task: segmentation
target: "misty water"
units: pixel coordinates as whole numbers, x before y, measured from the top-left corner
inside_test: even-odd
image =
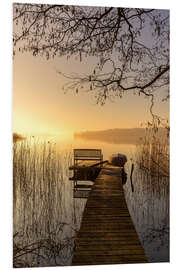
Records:
[[[132,144],[119,144],[76,139],[67,141],[55,141],[58,154],[59,164],[49,163],[49,170],[42,165],[40,150],[36,147],[31,157],[29,148],[24,151],[30,160],[32,165],[26,164],[24,155],[22,158],[25,168],[22,174],[14,168],[14,174],[16,178],[14,185],[14,239],[16,252],[14,257],[16,261],[16,265],[22,265],[26,262],[25,266],[42,266],[71,265],[74,248],[74,238],[79,229],[84,208],[86,203],[86,199],[77,199],[73,198],[72,181],[69,181],[69,166],[72,165],[72,148],[95,148],[102,149],[104,160],[108,159],[111,154],[116,153],[122,153],[126,155],[128,159],[125,168],[127,175],[127,181],[124,188],[127,204],[136,229],[146,253],[151,262],[169,262],[169,187],[168,178],[157,179],[139,170],[135,163],[133,177],[134,192],[132,192],[130,180],[130,176],[131,166],[135,161],[136,146]],[[27,246],[34,243],[36,248],[34,253],[24,248],[25,253],[18,252],[18,248]],[[48,149],[40,149],[46,157],[43,163],[47,165],[49,154],[44,152]],[[22,161],[18,158],[16,166]],[[18,142],[17,149],[22,142]],[[37,156],[36,161],[33,155]],[[46,175],[49,180],[47,182]],[[40,243],[38,247],[37,243]]]

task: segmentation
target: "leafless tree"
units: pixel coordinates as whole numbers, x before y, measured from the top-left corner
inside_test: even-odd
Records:
[[[169,10],[142,9],[134,8],[90,7],[74,6],[35,4],[13,4],[13,13],[14,31],[13,35],[14,49],[14,55],[18,49],[23,52],[30,51],[34,56],[38,55],[45,56],[48,60],[50,57],[65,56],[69,59],[73,56],[78,56],[79,61],[82,61],[84,57],[96,56],[98,60],[97,65],[93,66],[92,73],[85,76],[67,76],[70,81],[65,87],[67,89],[73,89],[77,92],[81,89],[88,89],[94,92],[97,98],[97,102],[101,104],[105,103],[106,99],[116,96],[122,97],[125,92],[129,91],[133,91],[139,95],[143,94],[151,99],[150,113],[155,117],[152,109],[154,104],[154,93],[163,87],[165,95],[164,100],[169,98]]]

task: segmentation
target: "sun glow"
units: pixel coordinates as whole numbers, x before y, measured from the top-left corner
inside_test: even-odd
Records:
[[[44,122],[38,119],[34,119],[33,117],[29,116],[19,116],[15,114],[14,119],[13,132],[16,132],[20,134],[28,137],[29,136],[34,136],[48,138],[57,138],[64,139],[71,138],[73,133],[73,131],[64,129],[59,126],[55,127],[53,124]]]

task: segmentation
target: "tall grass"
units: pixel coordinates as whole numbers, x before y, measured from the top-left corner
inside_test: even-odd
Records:
[[[73,250],[73,238],[75,234],[75,230],[73,226],[74,222],[72,192],[72,185],[68,179],[68,168],[71,164],[72,157],[71,152],[65,152],[60,154],[55,144],[45,141],[44,142],[32,138],[18,142],[13,144],[13,204],[14,248],[13,261],[14,267],[40,266],[61,265],[66,264],[65,260],[71,257]]]
[[[155,133],[154,128],[150,129],[151,128],[147,129],[145,137],[141,140],[140,144],[137,145],[136,158],[136,162],[138,165],[140,169],[145,171],[152,176],[163,177],[169,179],[169,137],[167,133],[165,131],[160,133],[157,129]]]
[[[158,131],[154,133],[155,130],[148,128],[145,137],[141,139],[140,143],[137,145],[135,154],[131,156],[135,167],[132,179],[134,188],[134,192],[132,192],[130,181],[124,186],[127,203],[136,228],[148,257],[152,262],[169,261],[169,139],[165,132],[158,133]],[[130,176],[131,167],[131,163],[128,161],[127,168],[128,173]]]

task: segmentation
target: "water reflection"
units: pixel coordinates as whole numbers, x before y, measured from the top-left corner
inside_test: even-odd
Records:
[[[72,148],[99,148],[103,149],[104,159],[108,159],[112,153],[123,153],[128,157],[128,161],[125,166],[125,168],[127,175],[127,180],[124,186],[125,194],[129,210],[143,246],[151,262],[169,262],[169,179],[161,177],[159,178],[150,176],[147,172],[140,171],[136,163],[133,175],[133,179],[134,193],[132,190],[130,179],[130,175],[132,163],[135,161],[136,145],[132,144],[120,144],[106,143],[93,140],[94,141],[77,139],[71,142]]]
[[[54,146],[47,142],[34,141],[30,140],[19,142],[14,144],[13,171],[13,189],[14,193],[13,200],[14,228],[13,226],[14,236],[14,250],[13,255],[15,267],[42,266],[70,265],[73,252],[73,245],[75,233],[79,228],[83,209],[85,202],[82,200],[74,201],[72,191],[72,182],[68,180],[68,168],[71,163],[71,152],[65,151],[60,154]]]
[[[65,151],[63,150],[68,149],[70,150],[76,148],[84,148],[86,149],[91,148],[98,149],[102,149],[103,155],[103,159],[105,160],[109,158],[113,153],[122,153],[128,156],[130,160],[132,157],[136,147],[135,144],[117,144],[100,141],[92,140],[94,141],[78,139],[64,140],[60,140],[60,139],[55,142],[57,142],[57,146],[60,152],[61,151]]]
[[[124,187],[126,199],[131,216],[133,220],[141,241],[146,253],[149,258],[151,262],[169,262],[169,184],[166,179],[160,178],[162,179],[153,178],[146,174],[136,169],[133,176],[134,192],[132,192],[131,187],[130,181],[128,181]],[[130,171],[130,168],[127,168],[127,171]]]
[[[133,175],[134,192],[132,192],[129,178],[131,166],[136,148],[134,144],[119,144],[107,143],[96,141],[78,140],[64,141],[58,140],[52,144],[39,142],[35,144],[23,141],[17,143],[14,149],[14,237],[14,255],[15,261],[19,267],[24,266],[42,266],[71,265],[74,246],[74,238],[80,227],[81,220],[86,201],[85,199],[74,199],[72,191],[72,181],[69,181],[69,166],[72,165],[72,148],[100,148],[103,152],[103,158],[106,159],[113,153],[122,153],[127,155],[128,161],[125,167],[127,174],[127,181],[124,187],[128,207],[141,240],[141,241],[150,260],[156,262],[169,260],[169,185],[166,179],[158,179],[150,177],[146,174],[138,170],[136,166]],[[36,253],[26,253],[26,247],[32,243],[36,243],[30,247],[35,249]],[[18,251],[20,247],[24,247],[25,255],[22,256]]]

